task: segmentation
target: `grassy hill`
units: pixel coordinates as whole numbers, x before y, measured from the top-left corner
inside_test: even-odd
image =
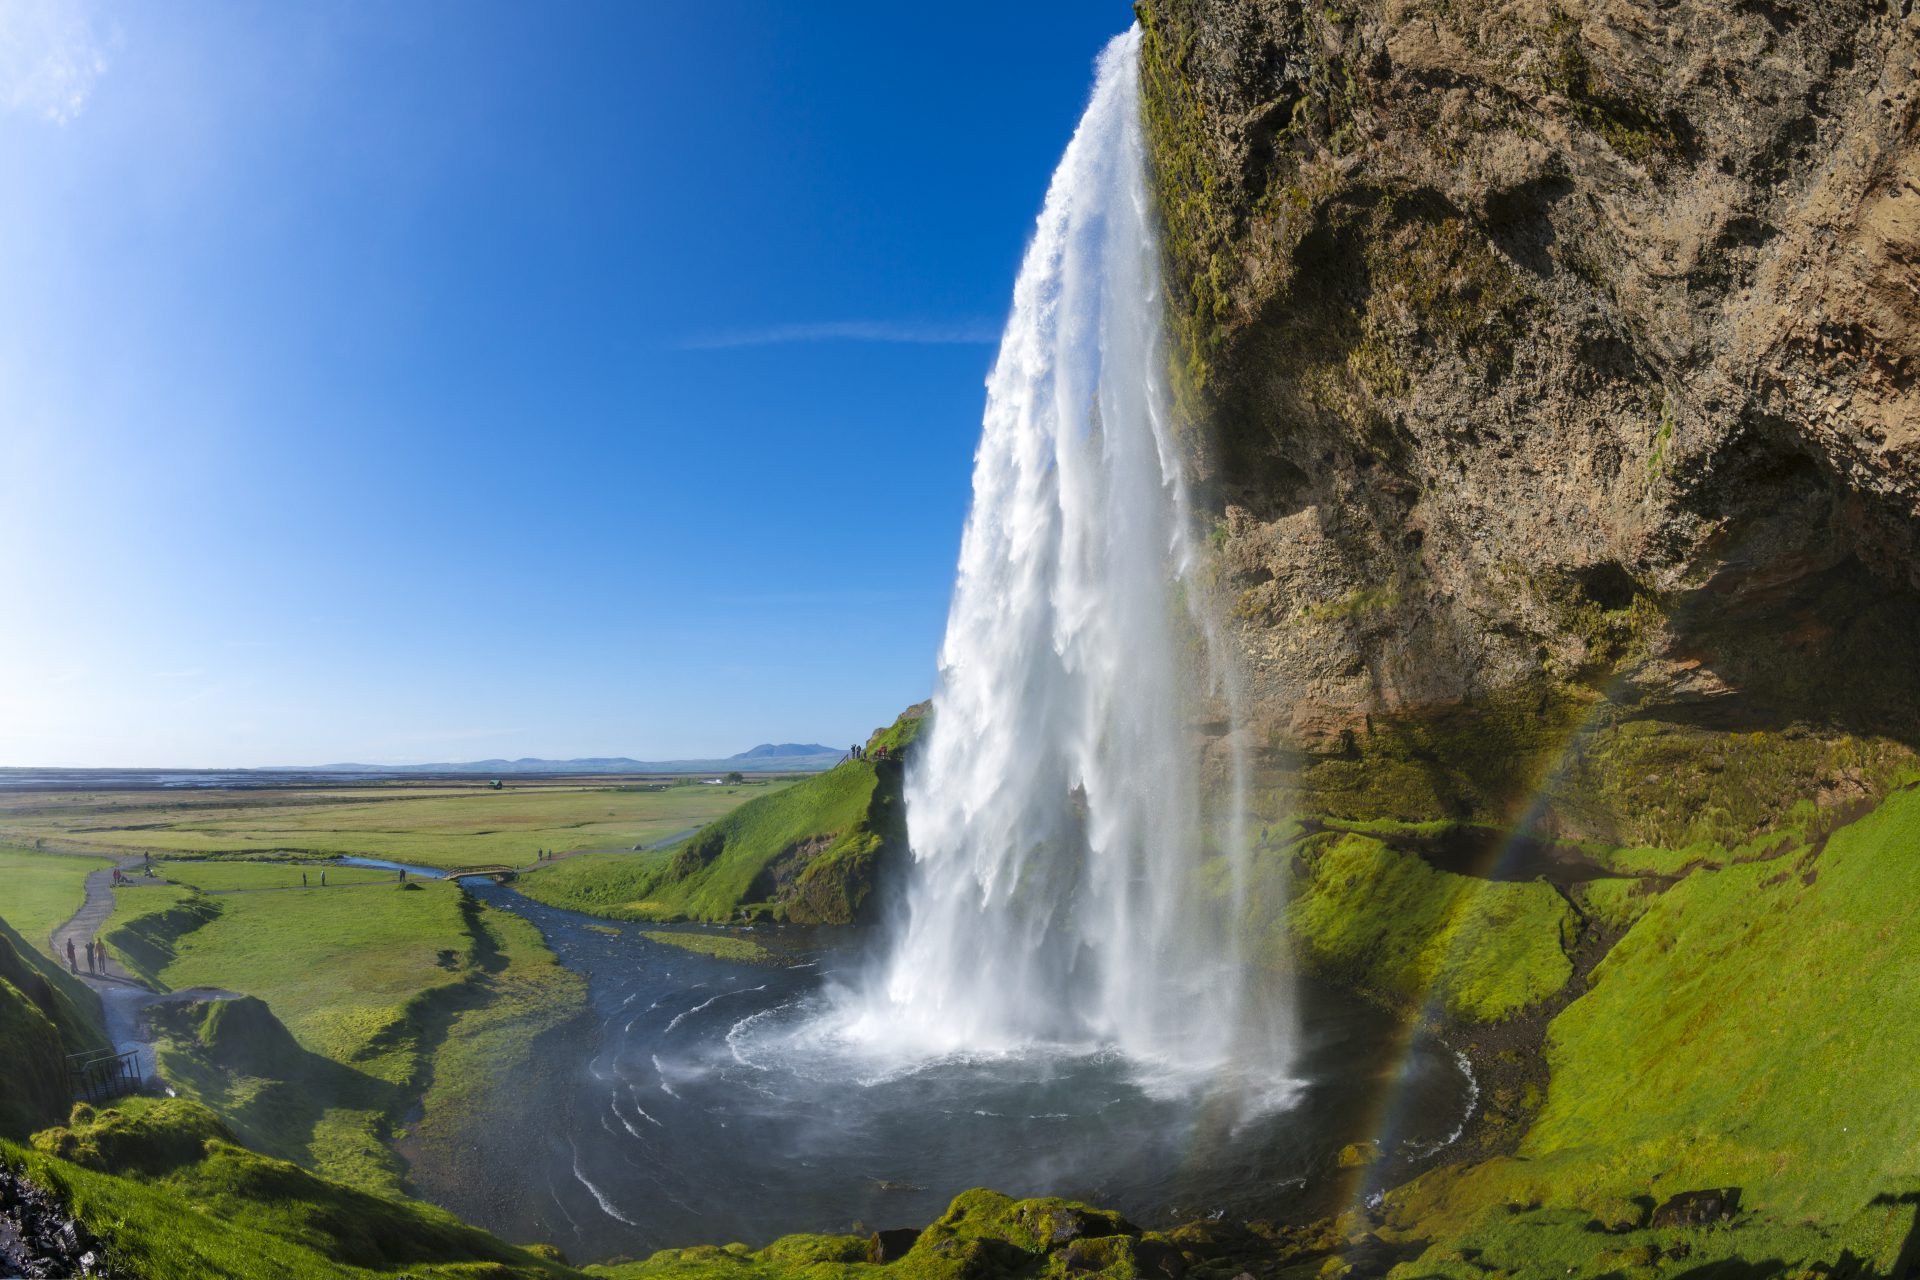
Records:
[[[160,1069],[183,1095],[206,1103],[246,1145],[365,1190],[392,1193],[401,1187],[402,1167],[390,1144],[413,1110],[414,1160],[441,1178],[462,1159],[461,1124],[480,1121],[492,1099],[537,1065],[536,1042],[574,1017],[584,1003],[584,981],[557,963],[527,922],[479,904],[448,882],[418,882],[404,890],[382,872],[345,870],[325,888],[297,889],[297,868],[237,862],[162,862],[158,872],[182,884],[121,891],[104,938],[126,967],[160,989],[221,988],[252,998],[231,1003],[166,1007],[154,1013]]]
[[[561,907],[620,919],[726,921],[745,913],[802,923],[849,923],[869,917],[887,858],[905,850],[904,817],[900,796],[904,759],[924,722],[925,707],[914,707],[868,742],[868,759],[845,761],[833,769],[747,803],[675,846],[651,853],[582,855],[522,876],[516,886],[530,897]]]
[[[70,1095],[66,1056],[105,1047],[98,1002],[91,991],[31,946],[4,920],[0,920],[0,1050],[0,1138],[19,1137],[65,1116]]]
[[[580,1275],[545,1247],[514,1248],[428,1204],[364,1192],[246,1149],[210,1110],[191,1101],[133,1099],[106,1110],[77,1105],[68,1125],[37,1133],[31,1148],[0,1142],[0,1168],[48,1192],[102,1243],[113,1273],[153,1280],[335,1280],[379,1276],[458,1276],[478,1280],[563,1280]]]

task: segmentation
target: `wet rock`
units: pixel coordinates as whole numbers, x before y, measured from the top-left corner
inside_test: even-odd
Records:
[[[1004,1241],[982,1238],[968,1239],[947,1239],[934,1244],[929,1251],[951,1268],[949,1274],[960,1280],[981,1280],[1000,1275],[1024,1261],[1020,1252]]]
[[[1737,1211],[1740,1192],[1738,1188],[1723,1188],[1682,1192],[1670,1198],[1655,1210],[1651,1224],[1655,1228],[1708,1225],[1712,1223],[1730,1221]]]
[[[1377,1162],[1381,1156],[1380,1144],[1375,1140],[1345,1145],[1338,1154],[1337,1162],[1340,1168],[1356,1168],[1365,1167]]]
[[[117,1274],[106,1265],[104,1247],[83,1224],[69,1215],[55,1198],[10,1171],[0,1168],[0,1274],[38,1280],[77,1276],[110,1277]]]
[[[919,1239],[921,1231],[914,1228],[875,1231],[868,1240],[866,1251],[866,1261],[875,1264],[890,1263],[905,1255]]]

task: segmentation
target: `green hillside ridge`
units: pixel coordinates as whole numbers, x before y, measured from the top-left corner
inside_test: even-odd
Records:
[[[248,1146],[365,1190],[391,1194],[403,1189],[406,1169],[392,1146],[403,1116],[420,1106],[411,1136],[417,1158],[443,1179],[461,1159],[461,1125],[474,1122],[533,1065],[538,1038],[564,1025],[584,1007],[585,980],[558,964],[529,923],[476,902],[449,881],[403,888],[389,880],[285,889],[287,868],[268,864],[159,863],[161,875],[263,890],[211,896],[184,884],[121,892],[104,937],[128,969],[162,991],[205,986],[239,992],[242,1001],[164,1005],[152,1013],[159,1070],[182,1095],[204,1103]]]
[[[0,1049],[4,1049],[4,1067],[0,1067],[0,1138],[18,1138],[65,1115],[70,1098],[66,1056],[106,1047],[98,1001],[89,989],[29,945],[8,922],[0,918]]]
[[[846,924],[870,920],[886,862],[906,849],[901,794],[903,758],[924,726],[924,704],[909,710],[869,740],[866,759],[850,760],[783,790],[751,800],[674,847],[645,853],[582,855],[521,875],[515,887],[530,897],[552,905],[611,918],[648,921],[733,921],[744,915],[798,923]]]
[[[193,1101],[135,1099],[106,1110],[76,1105],[69,1125],[38,1133],[31,1149],[0,1141],[0,1166],[53,1194],[104,1243],[112,1273],[152,1280],[256,1280],[339,1280],[378,1276],[459,1277],[481,1280],[528,1280],[578,1277],[548,1249],[510,1246],[430,1205],[368,1193],[245,1149],[213,1113]]]

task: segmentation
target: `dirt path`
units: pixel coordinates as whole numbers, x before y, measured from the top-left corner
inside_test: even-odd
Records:
[[[127,973],[110,954],[106,957],[104,972],[93,972],[86,962],[86,947],[94,939],[114,908],[113,867],[104,867],[90,873],[85,879],[85,899],[79,911],[52,934],[52,951],[58,962],[68,963],[72,971],[96,991],[103,991],[114,985],[145,990],[144,985]],[[129,874],[145,862],[139,855],[119,859],[117,867],[132,885],[145,886],[161,885],[163,881],[151,877]]]
[[[140,1074],[145,1078],[157,1076],[157,1064],[151,1052],[152,1034],[142,1013],[155,1004],[235,998],[237,993],[211,988],[197,988],[159,993],[125,971],[110,951],[105,955],[102,968],[90,971],[84,959],[87,945],[95,939],[114,907],[113,866],[91,872],[85,880],[85,898],[79,912],[52,933],[53,954],[64,964],[69,953],[75,957],[71,971],[100,996],[107,1035],[118,1052],[137,1051]],[[129,856],[117,862],[126,887],[158,886],[166,881],[129,872],[145,864],[144,856]]]

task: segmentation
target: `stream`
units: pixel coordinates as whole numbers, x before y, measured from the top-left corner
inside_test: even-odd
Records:
[[[489,881],[468,881],[469,893],[535,923],[561,962],[588,976],[594,1031],[575,1038],[566,1061],[543,1061],[544,1083],[507,1113],[470,1118],[471,1150],[484,1169],[456,1178],[419,1169],[427,1193],[509,1239],[553,1241],[577,1261],[647,1255],[658,1248],[742,1241],[758,1246],[784,1233],[921,1226],[938,1217],[956,1192],[986,1185],[1015,1196],[1062,1195],[1121,1210],[1147,1227],[1199,1215],[1298,1220],[1341,1209],[1353,1189],[1338,1161],[1342,1147],[1376,1136],[1384,1093],[1395,1090],[1395,1156],[1416,1156],[1447,1142],[1470,1109],[1473,1083],[1443,1042],[1407,1035],[1398,1021],[1323,984],[1303,983],[1298,1084],[1285,1104],[1251,1116],[1203,1098],[1164,1094],[1115,1053],[1058,1051],[889,1062],[853,1052],[816,1033],[831,984],[862,961],[856,932],[766,927],[744,934],[775,953],[775,963],[730,962],[640,937],[659,926],[617,924],[543,905]]]

